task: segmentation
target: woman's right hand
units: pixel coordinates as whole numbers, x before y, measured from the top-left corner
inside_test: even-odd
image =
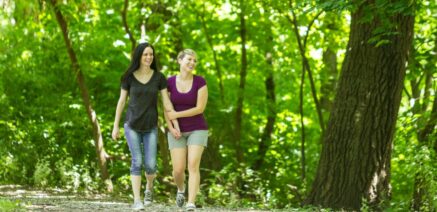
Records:
[[[112,132],[112,136],[113,140],[117,140],[119,137],[119,127],[114,127]]]
[[[181,134],[179,130],[174,128],[171,128],[170,131],[174,138],[177,140],[181,137]]]

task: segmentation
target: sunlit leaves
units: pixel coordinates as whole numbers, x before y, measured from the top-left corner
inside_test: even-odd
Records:
[[[341,70],[349,34],[350,14],[356,11],[362,1],[336,1],[332,0],[314,1],[270,1],[245,1],[245,16],[247,28],[248,75],[245,96],[242,135],[244,152],[249,155],[244,168],[236,170],[234,164],[234,119],[241,61],[241,43],[238,14],[241,10],[238,1],[221,0],[199,1],[192,0],[182,1],[173,0],[147,1],[130,0],[127,10],[127,23],[136,41],[147,40],[154,44],[163,73],[168,77],[179,72],[175,57],[182,48],[193,48],[199,55],[196,73],[206,78],[210,95],[205,115],[211,131],[210,139],[216,143],[222,169],[210,171],[212,176],[203,180],[202,192],[208,193],[208,203],[228,205],[241,205],[272,208],[299,205],[296,195],[290,192],[289,184],[304,194],[309,185],[301,182],[301,131],[299,108],[299,92],[302,61],[293,27],[287,19],[292,10],[296,13],[300,37],[307,34],[306,55],[313,71],[317,90],[333,76],[327,74],[323,53],[329,49],[337,58],[337,71]],[[0,118],[0,178],[9,181],[35,183],[32,175],[38,165],[42,177],[47,167],[54,166],[66,171],[54,173],[60,184],[74,189],[91,184],[89,180],[96,176],[94,163],[95,157],[89,126],[71,68],[62,38],[51,9],[44,1],[26,1],[20,0],[0,11]],[[61,1],[60,7],[69,25],[71,38],[101,124],[102,135],[107,143],[105,147],[110,155],[130,156],[124,137],[115,141],[110,140],[116,102],[120,91],[120,77],[127,67],[131,51],[131,43],[122,23],[123,1]],[[411,192],[412,174],[421,159],[429,161],[424,155],[430,152],[417,148],[416,133],[430,113],[412,114],[410,100],[404,96],[400,111],[392,163],[393,198],[397,201],[409,202]],[[435,72],[436,4],[432,1],[421,1],[416,16],[414,51],[414,63],[408,64],[407,81],[417,80],[419,93],[435,90],[435,73],[433,73],[433,86],[426,88],[424,73]],[[307,78],[304,83],[303,103],[307,161],[308,183],[313,178],[320,151],[320,130]],[[272,140],[265,158],[265,166],[270,172],[255,172],[249,168],[257,155],[259,142],[266,123],[267,107],[265,81],[269,69],[274,75],[277,113]],[[385,13],[407,13],[414,1],[404,1],[391,5],[389,1],[377,0],[374,8],[365,8],[364,24]],[[111,163],[111,176],[123,192],[129,191],[128,161],[115,161]],[[373,33],[370,42],[383,47],[388,36],[396,36],[395,27],[388,22]],[[250,183],[244,188],[256,195],[253,199],[238,200],[235,178],[242,175]],[[217,63],[222,69],[225,103],[220,102],[219,80],[216,67]],[[272,67],[266,63],[267,50],[272,56]],[[421,105],[430,99],[414,99],[415,105]],[[319,12],[323,12],[309,29],[310,23]],[[407,83],[405,89],[411,94],[411,84]],[[211,39],[208,44],[207,32]],[[207,30],[203,29],[202,20]]]

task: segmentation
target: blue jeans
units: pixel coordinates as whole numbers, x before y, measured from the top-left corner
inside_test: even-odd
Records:
[[[156,127],[149,132],[144,133],[140,133],[130,128],[127,123],[124,124],[125,134],[131,154],[132,158],[130,171],[131,175],[140,176],[142,167],[142,156],[144,152],[144,157],[145,171],[147,175],[152,175],[156,173],[157,167],[157,159],[156,161],[157,153],[157,129]]]

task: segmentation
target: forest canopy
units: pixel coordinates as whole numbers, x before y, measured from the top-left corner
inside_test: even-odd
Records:
[[[431,211],[437,208],[437,97],[437,6],[435,1],[341,1],[325,0],[321,1],[189,0],[62,1],[52,0],[42,1],[2,0],[0,8],[0,184],[18,184],[44,188],[61,187],[74,192],[89,190],[130,194],[129,168],[130,154],[124,137],[113,141],[111,134],[120,87],[120,77],[128,67],[133,49],[141,42],[148,42],[154,45],[160,71],[167,77],[178,74],[177,53],[184,48],[194,49],[198,55],[195,73],[206,78],[209,91],[208,104],[204,113],[209,126],[209,141],[201,166],[201,204],[231,207],[283,208],[315,207],[356,209],[371,208],[405,210],[409,209]],[[170,157],[167,146],[165,121],[162,114],[159,119],[159,139],[157,195],[163,200],[173,191]]]

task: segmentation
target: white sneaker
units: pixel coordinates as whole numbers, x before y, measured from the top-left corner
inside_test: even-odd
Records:
[[[188,211],[195,211],[196,207],[194,203],[187,203],[185,207],[185,210]]]
[[[135,201],[133,205],[132,206],[132,210],[138,211],[139,210],[143,210],[144,208],[144,206],[141,201]]]

